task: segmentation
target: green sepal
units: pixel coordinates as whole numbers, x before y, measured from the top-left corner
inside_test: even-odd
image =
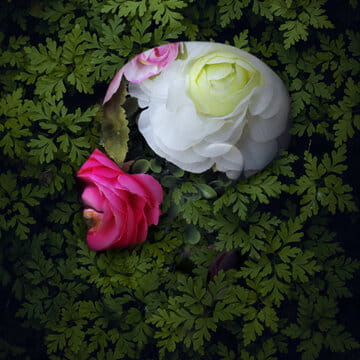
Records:
[[[124,79],[123,78],[117,91],[107,103],[103,105],[102,134],[104,147],[108,155],[120,166],[125,160],[128,149],[129,132],[128,123],[125,110],[122,106],[125,102],[127,93]]]

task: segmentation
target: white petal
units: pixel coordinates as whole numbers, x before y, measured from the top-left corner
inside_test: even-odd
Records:
[[[167,148],[161,141],[161,139],[156,136],[153,131],[154,129],[151,123],[149,115],[150,111],[148,109],[143,111],[140,115],[139,120],[139,129],[145,138],[148,144],[153,150],[156,154],[162,157],[176,165],[186,171],[197,173],[203,172],[209,169],[213,165],[214,161],[212,158],[207,158],[195,153],[191,148],[187,150],[182,151],[178,151],[171,149]]]
[[[154,132],[154,128],[151,123],[150,111],[146,108],[140,115],[138,123],[139,129],[142,134],[145,138],[148,144],[153,150],[156,153],[160,156],[174,163],[179,158],[181,162],[188,163],[194,163],[196,162],[201,163],[209,159],[196,153],[191,149],[182,151],[178,151],[168,148],[161,140]]]
[[[168,95],[166,101],[166,110],[170,112],[176,112],[180,109],[185,106],[194,107],[194,105],[190,98],[187,96],[186,91],[185,76],[181,76],[176,78],[172,80],[169,86]],[[169,81],[170,83],[170,78]]]
[[[262,74],[264,85],[256,88],[249,103],[249,110],[251,115],[255,116],[263,113],[265,109],[269,106],[274,95],[273,83],[276,79],[275,76],[270,69],[265,69],[267,70],[261,72]]]
[[[290,106],[290,99],[287,91],[282,81],[278,77],[273,83],[273,96],[270,103],[268,105],[261,113],[260,116],[264,118],[268,118],[272,117],[278,113],[283,112],[288,113]]]
[[[141,88],[140,84],[130,83],[128,85],[128,91],[131,97],[137,98],[139,106],[139,107],[144,108],[148,106],[150,101],[150,99],[149,95],[145,93],[145,91]]]
[[[181,61],[176,60],[167,67],[159,74],[153,77],[147,79],[137,84],[129,83],[129,92],[131,96],[135,96],[132,91],[137,88],[137,87],[150,98],[153,100],[159,100],[166,101],[168,96],[169,87],[172,81],[176,81],[177,78],[181,79],[183,77],[181,69],[184,65]]]
[[[241,171],[243,167],[244,163],[244,161],[242,153],[234,146],[232,146],[230,151],[229,151],[221,157],[216,158],[215,160],[217,169],[224,172],[231,170],[236,171]]]
[[[186,171],[192,172],[195,173],[201,173],[209,169],[214,163],[213,159],[207,159],[201,162],[189,163],[185,163],[177,159],[173,159],[175,160],[168,160],[170,161],[179,167]]]
[[[241,171],[237,171],[229,170],[230,171],[226,171],[226,175],[229,179],[234,180],[238,179],[241,174]]]
[[[278,145],[276,140],[272,140],[265,142],[257,142],[251,139],[248,133],[248,128],[237,145],[238,148],[242,154],[244,159],[244,170],[260,170],[264,168],[267,164],[271,162],[276,155],[278,150]]]
[[[284,131],[287,125],[288,113],[287,111],[281,111],[271,118],[261,118],[260,116],[250,119],[248,123],[251,138],[256,141],[261,142],[265,142],[276,138],[281,135]]]
[[[246,108],[244,111],[236,116],[232,118],[227,119],[221,123],[223,124],[221,128],[212,134],[208,135],[205,140],[210,143],[214,142],[234,144],[239,140],[242,134],[243,129],[246,124]]]
[[[221,44],[206,42],[186,42],[185,44],[188,57],[185,61],[190,62],[191,62],[195,59],[211,51],[215,51],[218,49],[218,45],[223,45]]]
[[[231,144],[221,143],[217,143],[211,144],[202,142],[194,147],[194,152],[202,156],[207,157],[217,157],[222,155],[226,153],[231,150],[232,146]]]
[[[168,148],[180,151],[184,150],[201,142],[206,135],[216,132],[222,125],[222,122],[212,119],[205,118],[198,115],[193,104],[185,105],[176,112],[167,111],[166,104],[159,104],[151,103],[149,108],[151,112],[150,115],[155,134]]]

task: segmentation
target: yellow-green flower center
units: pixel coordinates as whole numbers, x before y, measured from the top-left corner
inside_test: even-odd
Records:
[[[232,53],[225,53],[215,52],[203,56],[197,59],[190,69],[188,76],[188,93],[199,113],[212,116],[224,116],[231,113],[236,107],[251,91],[256,86],[262,85],[262,80],[260,72],[253,67],[248,61]]]

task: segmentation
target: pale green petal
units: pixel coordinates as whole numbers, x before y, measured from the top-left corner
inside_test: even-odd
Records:
[[[188,83],[188,93],[195,106],[197,111],[207,116],[218,117],[224,116],[232,113],[239,103],[256,87],[262,85],[262,80],[261,73],[245,60],[233,53],[221,52],[215,52],[206,54],[195,61],[189,71],[187,85]]]

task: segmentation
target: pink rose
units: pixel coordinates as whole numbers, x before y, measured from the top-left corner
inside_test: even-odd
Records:
[[[83,214],[89,225],[87,240],[88,246],[93,250],[102,250],[128,246],[144,242],[147,236],[148,228],[152,224],[157,225],[160,214],[159,206],[162,201],[163,194],[160,183],[148,174],[126,174],[118,166],[96,148],[89,158],[78,171],[77,177],[85,182],[85,188],[82,194],[82,198],[85,208]]]
[[[150,49],[136,56],[129,62],[122,67],[111,82],[107,90],[103,103],[105,103],[111,99],[112,95],[116,92],[120,85],[123,74],[129,82],[138,83],[150,77],[158,74],[174,60],[178,54],[179,43],[170,43]]]

